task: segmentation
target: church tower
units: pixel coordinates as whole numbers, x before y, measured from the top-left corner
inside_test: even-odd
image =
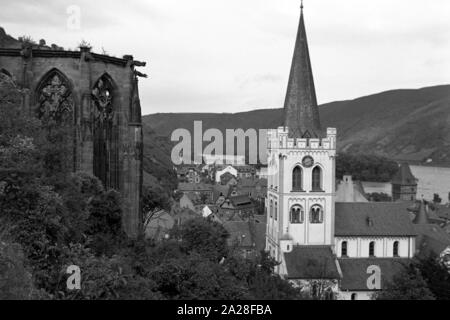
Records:
[[[284,107],[284,126],[273,130],[269,130],[268,139],[268,170],[269,176],[267,202],[267,224],[266,249],[272,257],[281,263],[278,272],[282,274],[288,274],[284,262],[285,256],[297,248],[306,249],[311,248],[326,249],[334,252],[334,239],[335,179],[336,133],[335,128],[328,128],[326,134],[322,133],[306,34],[302,4],[300,19]]]

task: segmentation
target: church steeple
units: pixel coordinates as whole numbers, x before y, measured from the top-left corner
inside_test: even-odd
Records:
[[[303,7],[303,2],[302,0],[300,20],[290,74],[286,97],[284,107],[284,126],[289,128],[289,133],[290,137],[301,138],[317,138],[322,137],[321,128],[314,83],[304,22]]]

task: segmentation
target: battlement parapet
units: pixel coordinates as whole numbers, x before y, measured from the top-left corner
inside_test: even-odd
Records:
[[[280,127],[277,129],[272,129],[268,131],[268,149],[294,149],[292,150],[300,149],[323,150],[336,150],[336,140],[337,132],[336,128],[328,128],[326,137],[321,139],[317,138],[299,138],[297,139],[289,138],[289,128],[285,127]]]

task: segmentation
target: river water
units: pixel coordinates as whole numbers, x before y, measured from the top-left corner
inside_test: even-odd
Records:
[[[421,166],[415,165],[411,165],[410,167],[413,174],[418,180],[418,187],[417,198],[420,199],[424,198],[432,201],[434,193],[440,194],[439,195],[445,204],[449,201],[450,183],[450,168],[442,167]],[[366,193],[372,193],[376,192],[381,193],[385,193],[392,196],[392,188],[390,183],[366,182],[362,182]]]

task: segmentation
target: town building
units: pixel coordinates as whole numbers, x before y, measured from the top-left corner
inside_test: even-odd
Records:
[[[366,196],[363,185],[360,181],[353,181],[352,176],[350,175],[345,175],[342,180],[337,183],[336,192],[336,202],[367,202],[369,201]]]
[[[367,201],[355,185],[348,175],[336,190],[336,158],[337,130],[329,127],[324,134],[321,127],[308,46],[302,7],[284,108],[284,126],[268,132],[268,189],[266,203],[267,212],[266,251],[281,264],[275,269],[278,274],[315,296],[348,300],[370,299],[372,295],[382,289],[403,266],[417,254],[418,236],[424,233],[411,220],[411,216],[420,219],[419,214],[411,211],[412,202],[396,202],[376,203]],[[399,198],[410,201],[415,199],[415,180],[407,166],[402,166],[399,177],[394,178],[394,184],[399,186]],[[450,241],[442,238],[438,250],[446,250]]]
[[[250,218],[256,214],[256,208],[255,204],[248,196],[244,195],[229,196],[219,207],[219,217],[225,221],[246,221]]]
[[[409,166],[407,163],[402,163],[399,170],[393,178],[391,182],[392,186],[392,193],[393,201],[412,201],[416,200],[417,194],[417,184],[418,186],[417,180],[413,175]]]
[[[221,181],[221,177],[225,174],[227,173],[230,174],[236,178],[237,178],[238,174],[238,173],[237,169],[232,166],[228,166],[224,167],[219,166],[215,168],[215,179],[216,183],[220,183]]]

